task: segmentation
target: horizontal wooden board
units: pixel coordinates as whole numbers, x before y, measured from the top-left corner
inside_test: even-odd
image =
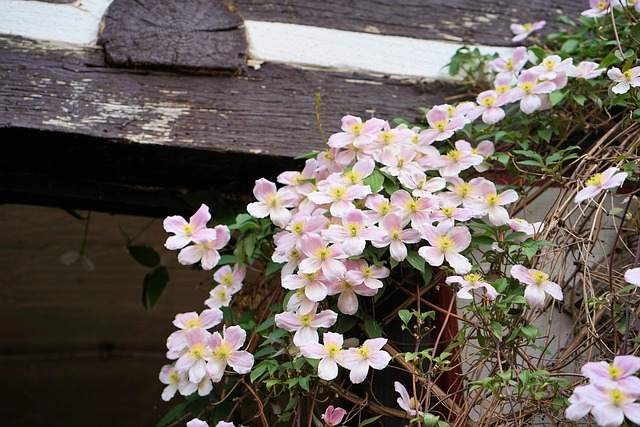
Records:
[[[90,192],[89,183],[115,184],[124,188],[125,199],[134,199],[136,187],[173,189],[175,194],[210,188],[215,188],[231,197],[250,194],[255,180],[264,175],[273,180],[278,173],[297,166],[292,157],[325,147],[314,117],[315,93],[322,93],[322,123],[327,134],[339,131],[341,117],[346,114],[389,119],[400,117],[413,120],[420,116],[420,107],[441,103],[456,90],[454,86],[442,83],[427,83],[345,73],[314,71],[269,64],[235,77],[173,74],[168,72],[115,69],[108,67],[99,49],[51,50],[46,45],[14,38],[0,38],[0,132],[3,172],[13,174],[1,181],[4,194],[25,192],[64,191],[55,182],[77,181],[79,193]],[[39,176],[53,179],[51,188],[24,188],[27,182],[37,181]],[[111,190],[111,203],[120,197]],[[20,174],[32,177],[23,181]],[[75,191],[66,196],[76,197]]]
[[[576,17],[579,12],[588,8],[588,2],[559,2],[553,3],[548,0],[434,0],[425,1],[403,0],[391,2],[380,0],[355,0],[347,3],[337,0],[328,0],[320,2],[312,0],[302,0],[273,2],[262,0],[233,0],[234,4],[245,19],[310,25],[345,30],[412,37],[421,39],[444,40],[466,43],[477,43],[491,45],[512,45],[509,25],[514,22],[524,23],[545,20],[549,22],[546,32],[558,27],[552,22],[560,13]]]

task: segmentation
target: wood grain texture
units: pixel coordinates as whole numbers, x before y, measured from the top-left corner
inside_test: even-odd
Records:
[[[500,46],[512,46],[509,25],[514,22],[520,23],[547,20],[549,25],[541,34],[557,28],[552,21],[560,14],[575,16],[581,11],[587,8],[586,2],[551,2],[547,0],[430,0],[426,1],[402,0],[391,2],[383,0],[356,0],[348,2],[337,0],[328,0],[320,2],[312,0],[294,0],[274,2],[262,0],[232,0],[244,19],[302,24],[345,30],[411,37],[423,39],[446,40],[465,43],[475,43]]]
[[[98,44],[104,46],[107,61],[113,66],[142,68],[146,67],[176,69],[183,71],[224,71],[233,72],[243,67],[246,59],[246,42],[244,31],[239,28],[242,21],[238,15],[232,12],[223,0],[196,0],[169,2],[158,0],[115,0],[110,6],[103,18]]]
[[[339,130],[341,117],[348,113],[368,118],[372,115],[390,120],[397,117],[413,120],[420,115],[419,107],[443,102],[446,96],[456,91],[452,85],[397,80],[343,73],[303,70],[270,64],[237,77],[181,75],[163,72],[143,72],[108,68],[99,50],[50,51],[39,44],[11,38],[0,39],[0,132],[3,172],[13,173],[11,181],[3,180],[5,194],[10,194],[12,186],[24,194],[26,185],[19,174],[30,173],[34,183],[39,175],[64,182],[78,180],[79,193],[90,197],[92,182],[117,185],[128,191],[120,195],[111,190],[112,198],[123,197],[122,204],[135,201],[135,188],[170,188],[184,192],[214,187],[230,195],[250,194],[255,180],[263,176],[273,179],[281,172],[297,166],[292,157],[324,147],[314,117],[314,99],[317,92],[323,93],[323,125],[328,135]],[[54,184],[48,188],[34,187],[32,192],[57,191]]]

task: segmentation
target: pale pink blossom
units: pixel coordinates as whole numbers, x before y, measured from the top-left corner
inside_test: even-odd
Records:
[[[355,157],[355,153],[352,151],[341,151],[339,148],[331,147],[325,151],[318,153],[316,171],[320,175],[316,177],[316,181],[319,181],[322,173],[341,173],[345,168],[349,166]]]
[[[206,376],[206,367],[207,363],[211,358],[211,348],[206,344],[210,334],[204,330],[199,328],[193,328],[185,331],[185,340],[187,347],[187,351],[176,361],[175,368],[178,372],[183,372],[188,374],[189,381],[197,384]]]
[[[350,379],[352,383],[357,384],[364,381],[368,373],[370,367],[376,370],[381,370],[385,368],[391,360],[391,355],[381,348],[387,343],[387,339],[383,338],[368,339],[359,348],[350,348],[343,357],[343,366],[350,370]]]
[[[411,223],[411,228],[418,229],[422,224],[431,223],[430,215],[438,206],[438,201],[437,197],[424,197],[414,198],[406,190],[397,190],[391,197],[391,203],[397,207],[396,213],[400,215],[403,224]]]
[[[167,347],[169,351],[166,356],[170,359],[175,359],[179,357],[187,346],[185,336],[186,331],[193,328],[209,329],[221,323],[223,316],[222,311],[217,308],[212,309],[204,309],[200,315],[196,312],[180,313],[176,315],[173,324],[181,329],[172,333],[167,339]]]
[[[408,415],[414,417],[420,416],[424,413],[417,408],[416,401],[413,397],[409,397],[407,390],[400,382],[396,381],[394,383],[394,389],[400,396],[397,400],[398,405],[404,410],[406,411]]]
[[[476,188],[481,199],[469,202],[467,208],[474,210],[479,214],[488,214],[490,223],[497,226],[506,224],[510,216],[504,206],[514,202],[518,199],[517,193],[513,190],[507,190],[502,193],[498,194],[494,183],[487,180],[480,181]]]
[[[318,234],[329,226],[329,219],[321,213],[316,211],[312,213],[306,212],[297,212],[292,218],[284,231],[280,232],[274,239],[276,246],[276,251],[283,252],[289,251],[295,247],[299,249],[302,238],[306,235],[311,234]]]
[[[371,210],[365,212],[368,216],[367,223],[369,225],[376,224],[380,222],[384,217],[390,213],[397,211],[397,207],[393,206],[390,200],[386,198],[380,194],[376,194],[368,196],[365,202],[365,206]]]
[[[342,117],[342,132],[331,135],[328,141],[328,145],[333,148],[340,148],[352,144],[356,147],[360,147],[368,144],[376,139],[376,133],[384,126],[385,121],[380,119],[372,118],[363,123],[361,118],[349,115]]]
[[[209,427],[209,424],[205,421],[201,420],[197,418],[195,418],[187,422],[186,426],[189,427]]]
[[[312,182],[316,175],[317,160],[312,158],[306,160],[304,169],[300,172],[294,171],[289,171],[281,173],[277,178],[277,182],[287,185],[281,190],[286,190],[293,191],[299,195],[305,195],[314,190],[314,183]]]
[[[539,270],[533,269],[528,269],[521,265],[513,265],[510,271],[511,276],[527,286],[524,293],[524,297],[528,301],[530,306],[535,307],[541,307],[544,303],[547,294],[551,295],[555,300],[563,301],[563,292],[559,285],[549,280],[549,275]]]
[[[384,231],[377,227],[367,227],[365,223],[367,216],[360,209],[355,209],[346,213],[341,219],[342,225],[334,224],[322,232],[322,237],[333,243],[341,243],[343,252],[349,256],[359,255],[364,251],[367,240],[376,240],[384,237]]]
[[[517,218],[512,218],[507,221],[507,223],[513,232],[523,232],[530,236],[533,236],[543,231],[544,229],[544,224],[541,222],[530,223],[523,219]]]
[[[401,147],[385,147],[376,157],[375,155],[377,161],[384,165],[381,169],[382,172],[398,178],[402,182],[408,179],[415,173],[422,173],[422,169],[420,165],[414,161],[417,153],[415,147],[411,145],[405,145]]]
[[[448,188],[448,191],[438,194],[441,198],[446,195],[448,205],[457,206],[462,205],[467,208],[474,201],[480,198],[477,186],[486,180],[480,177],[472,179],[471,181],[467,182],[458,177],[448,177],[445,179],[453,185]]]
[[[287,302],[287,311],[294,312],[300,315],[307,314],[318,309],[318,303],[309,299],[306,295],[304,287],[296,290],[291,296]]]
[[[236,427],[235,424],[231,422],[220,421],[213,427]]]
[[[446,109],[440,108],[436,106],[429,111],[426,116],[429,124],[431,128],[426,130],[421,133],[421,138],[424,138],[426,143],[445,140],[453,136],[454,132],[463,128],[469,121],[466,117],[460,116],[450,117]]]
[[[640,267],[638,267],[627,270],[624,275],[625,281],[638,287],[640,287]]]
[[[281,270],[281,277],[285,277],[293,273],[298,266],[304,257],[296,247],[294,247],[287,251],[280,251],[276,250],[272,255],[272,260],[277,263],[285,263]]]
[[[539,64],[530,68],[530,70],[538,74],[539,80],[554,80],[561,73],[566,73],[573,66],[573,58],[568,58],[563,60],[559,55],[549,55],[542,60]]]
[[[343,277],[332,281],[328,284],[329,290],[329,295],[334,295],[339,294],[338,303],[337,302],[338,308],[343,314],[350,315],[354,315],[357,311],[359,306],[357,296],[355,295],[370,296],[374,295],[379,291],[368,287],[360,280],[360,276],[356,271],[348,270]]]
[[[590,8],[586,10],[581,12],[581,15],[587,17],[591,18],[595,18],[604,16],[609,13],[612,5],[612,0],[589,0],[589,6]]]
[[[348,271],[351,271],[354,278],[368,287],[375,290],[379,289],[383,287],[383,282],[379,280],[390,276],[390,270],[384,266],[370,265],[364,260],[360,259],[360,260],[346,260]]]
[[[639,394],[638,390],[631,394],[623,391],[617,388],[611,389],[603,389],[593,385],[586,385],[588,386],[578,387],[574,390],[574,394],[569,400],[571,404],[565,413],[568,419],[576,421],[585,416],[590,411],[598,425],[604,427],[616,427],[622,425],[626,418],[630,421],[636,424],[640,423],[640,403],[636,403]]]
[[[584,365],[581,369],[582,375],[590,380],[590,383],[602,389],[618,389],[629,394],[640,394],[640,378],[633,375],[640,370],[640,357],[629,355],[622,355],[615,357],[612,363],[608,363],[604,361],[594,362],[590,362]]]
[[[171,216],[166,218],[163,223],[165,231],[170,233],[174,233],[174,236],[170,236],[165,243],[165,248],[172,250],[181,249],[191,242],[196,238],[201,237],[206,227],[207,222],[211,219],[208,206],[202,204],[201,206],[191,218],[188,223],[182,216]]]
[[[181,250],[178,255],[178,262],[184,265],[191,265],[200,262],[203,270],[212,270],[218,263],[221,257],[218,251],[226,246],[230,239],[230,232],[226,225],[219,225],[212,229],[203,230],[198,235],[198,237],[194,237],[194,244],[186,247]]]
[[[296,199],[292,194],[278,190],[273,182],[269,181],[264,178],[260,178],[255,184],[253,191],[254,196],[259,201],[247,204],[247,210],[252,217],[259,218],[264,218],[268,216],[275,225],[283,228],[287,225],[291,218],[291,213],[287,208],[295,206]]]
[[[393,148],[409,144],[411,143],[415,135],[413,131],[405,126],[399,126],[395,129],[391,129],[389,123],[385,122],[383,129],[379,132],[377,134],[376,140],[366,145],[361,147],[361,153],[369,157],[373,157],[378,152],[388,147]]]
[[[461,208],[444,203],[439,209],[431,213],[430,218],[431,222],[437,222],[445,225],[451,227],[455,226],[455,221],[459,221],[464,222],[469,220],[474,217],[475,214],[471,209]],[[440,198],[444,201],[447,198]]]
[[[342,261],[349,256],[343,252],[339,244],[330,245],[324,242],[320,236],[311,234],[303,237],[301,244],[301,250],[307,257],[300,262],[298,270],[302,273],[314,273],[321,270],[327,278],[331,279],[341,277],[347,269]]]
[[[330,427],[336,426],[341,423],[344,417],[348,413],[342,408],[329,405],[322,416],[323,421],[324,419],[325,426]]]
[[[581,79],[591,79],[599,76],[606,70],[603,68],[599,68],[599,64],[591,61],[582,61],[576,66],[569,67],[567,71],[568,76]]]
[[[427,180],[421,180],[417,182],[410,182],[407,188],[413,188],[412,195],[415,197],[431,197],[435,193],[445,188],[446,184],[446,179],[439,177],[435,177]]]
[[[189,381],[186,373],[181,373],[176,371],[175,367],[171,367],[169,364],[162,367],[159,376],[160,382],[167,385],[163,391],[161,396],[164,401],[168,401],[172,399],[177,391],[179,391],[181,395],[186,396],[190,395],[196,391],[197,385]]]
[[[214,273],[213,278],[219,284],[227,286],[231,291],[233,293],[235,293],[241,289],[243,285],[243,281],[246,275],[246,266],[242,265],[240,268],[236,263],[232,269],[230,265],[226,265],[220,268]]]
[[[320,270],[312,273],[300,273],[287,276],[283,278],[281,283],[283,288],[290,290],[304,289],[305,296],[310,300],[314,302],[319,302],[325,299],[328,293],[328,289],[325,283],[326,279]]]
[[[473,153],[470,145],[467,141],[459,140],[455,142],[455,148],[449,151],[444,155],[441,156],[433,162],[433,166],[437,168],[442,177],[457,176],[462,171],[476,165],[480,165],[484,160],[481,155]]]
[[[330,332],[323,333],[323,345],[313,341],[300,347],[302,355],[311,359],[321,359],[318,366],[318,376],[322,379],[329,381],[335,379],[338,374],[338,366],[343,364],[342,360],[346,351],[343,347],[344,340],[341,334]]]
[[[359,184],[347,186],[342,180],[330,180],[328,179],[318,184],[318,190],[310,193],[307,197],[313,202],[318,205],[330,204],[329,210],[332,216],[340,217],[349,211],[355,209],[354,200],[359,199],[364,199],[367,195],[371,194],[371,188],[367,185],[359,185]]]
[[[500,95],[505,93],[512,89],[514,84],[518,80],[511,74],[499,74],[494,80],[493,84],[494,86],[494,90]]]
[[[464,276],[448,276],[445,282],[448,284],[457,283],[461,285],[461,289],[457,292],[457,296],[462,299],[473,299],[473,295],[469,292],[484,288],[486,292],[486,297],[491,300],[495,299],[498,294],[495,288],[490,284],[484,281],[483,277],[479,274],[475,273],[471,273]]]
[[[372,240],[372,246],[379,248],[390,246],[390,256],[397,261],[403,261],[407,256],[407,249],[405,243],[416,243],[421,239],[418,231],[411,229],[404,229],[401,217],[395,213],[389,213],[380,221],[380,227],[388,233],[381,240]]]
[[[210,297],[203,303],[207,306],[213,309],[218,309],[222,307],[228,307],[232,298],[235,289],[227,287],[226,285],[219,285],[210,290]]]
[[[467,274],[472,268],[471,264],[467,258],[459,253],[468,248],[471,242],[471,236],[468,228],[461,226],[452,227],[440,224],[436,227],[427,224],[420,227],[420,236],[428,241],[430,246],[423,246],[418,251],[419,255],[425,259],[431,266],[440,266],[446,260],[457,274]]]
[[[511,95],[507,93],[500,94],[494,90],[487,90],[479,94],[476,100],[478,105],[471,110],[467,116],[472,121],[476,119],[477,117],[482,116],[482,121],[487,124],[494,124],[502,120],[505,116],[505,111],[501,107],[511,102]]]
[[[239,326],[226,327],[225,325],[222,336],[219,332],[214,332],[208,340],[208,344],[211,350],[211,355],[206,367],[207,373],[213,382],[219,382],[224,374],[225,369],[228,364],[235,372],[241,374],[247,374],[252,368],[254,363],[254,359],[253,355],[246,351],[239,351],[246,339],[246,331]]]
[[[322,327],[325,328],[331,327],[337,320],[337,313],[328,309],[317,313],[314,311],[303,315],[290,312],[279,313],[275,315],[275,320],[276,326],[290,332],[295,331],[293,341],[296,346],[300,347],[308,343],[318,342],[319,338],[317,329]]]
[[[612,92],[617,94],[621,94],[625,93],[629,91],[630,87],[636,87],[640,86],[640,67],[634,67],[628,70],[623,72],[619,69],[615,67],[613,67],[607,71],[608,77],[616,83],[612,88]]]
[[[498,72],[498,77],[506,76],[510,82],[513,77],[518,75],[520,71],[528,61],[527,56],[527,50],[523,45],[514,50],[511,58],[497,58],[491,62],[491,66],[492,70]]]
[[[543,20],[532,23],[526,23],[522,24],[514,23],[510,25],[510,29],[514,36],[511,40],[513,42],[519,42],[523,40],[529,36],[532,32],[542,29],[546,25],[546,21]]]
[[[375,161],[372,159],[360,159],[355,163],[351,169],[342,173],[343,179],[350,185],[364,185],[364,179],[371,175],[375,167]]]
[[[599,194],[604,190],[622,186],[622,185],[627,177],[627,172],[622,172],[618,173],[619,169],[616,167],[612,167],[601,173],[598,173],[590,177],[586,182],[586,187],[578,192],[574,200],[575,204],[581,202],[587,199],[593,198]]]
[[[512,102],[520,100],[520,110],[527,114],[533,113],[533,112],[542,108],[542,102],[541,95],[550,93],[556,89],[556,85],[549,81],[539,82],[538,74],[530,70],[525,70],[520,75],[518,79],[518,85],[507,93],[511,96]]]

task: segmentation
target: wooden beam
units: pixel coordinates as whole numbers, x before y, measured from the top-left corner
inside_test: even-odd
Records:
[[[427,1],[401,0],[390,2],[383,0],[354,0],[347,3],[340,0],[328,0],[320,2],[312,0],[303,0],[274,2],[262,0],[233,0],[234,4],[245,20],[291,23],[344,30],[410,37],[421,39],[444,40],[465,43],[477,43],[491,45],[514,45],[510,41],[512,35],[508,26],[515,21],[520,23],[547,20],[549,25],[541,35],[558,28],[553,21],[560,13],[574,17],[587,7],[587,2],[559,2],[553,3],[548,0],[431,0]]]
[[[294,69],[283,65],[265,64],[258,70],[249,69],[244,75],[233,77],[176,74],[167,72],[133,71],[108,68],[100,49],[50,50],[46,44],[6,37],[0,39],[0,77],[3,87],[0,97],[0,150],[4,174],[13,174],[2,180],[3,197],[33,194],[48,200],[55,197],[54,191],[60,191],[61,200],[90,200],[92,188],[103,188],[111,196],[94,195],[93,203],[124,205],[132,203],[129,212],[151,214],[144,206],[159,194],[150,190],[170,189],[174,196],[159,209],[163,215],[172,206],[186,208],[179,200],[189,192],[215,188],[229,200],[250,194],[255,180],[264,175],[274,180],[278,173],[296,167],[295,156],[324,147],[314,116],[314,99],[317,92],[323,93],[323,125],[327,134],[338,131],[341,117],[346,114],[415,120],[420,114],[419,107],[440,103],[456,90],[451,84],[396,80],[355,74]],[[37,186],[39,178],[50,180],[52,187]],[[75,180],[75,187],[69,187],[70,180]]]
[[[170,2],[159,0],[115,0],[110,6],[103,18],[98,44],[104,46],[107,62],[112,66],[137,68],[144,67],[161,68],[193,71],[218,70],[233,72],[244,67],[246,59],[246,40],[241,25],[243,20],[222,0],[197,0]]]

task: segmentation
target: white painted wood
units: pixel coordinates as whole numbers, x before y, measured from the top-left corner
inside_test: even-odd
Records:
[[[462,45],[455,43],[362,33],[291,24],[253,21],[244,21],[249,42],[249,54],[252,59],[273,62],[278,62],[313,68],[323,68],[398,76],[437,79],[451,79],[444,67],[453,55]],[[497,52],[503,55],[509,55],[513,48],[478,46],[483,53],[492,53]]]
[[[57,4],[34,1],[12,0],[0,0],[0,34],[15,35],[33,39],[80,45],[96,45],[99,27],[101,19],[112,0],[79,0],[70,4]]]
[[[251,21],[244,21],[249,42],[249,59],[252,66],[259,66],[260,62],[275,62],[310,68],[339,70],[388,75],[395,77],[408,77],[434,79],[450,79],[444,68],[452,56],[462,45],[448,42],[371,34],[292,24]],[[0,0],[0,34],[7,34],[42,40],[78,45],[96,45],[101,18],[113,0],[79,0],[71,4],[54,4],[35,1],[15,0]],[[511,48],[478,46],[483,53],[511,54]]]

